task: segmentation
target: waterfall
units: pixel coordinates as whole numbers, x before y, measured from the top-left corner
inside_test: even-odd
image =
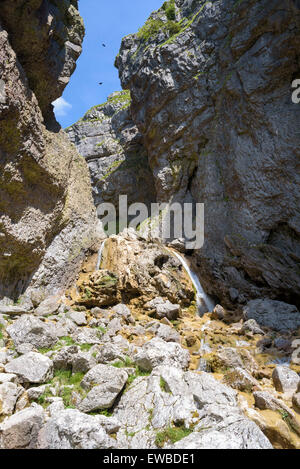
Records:
[[[212,321],[209,321],[201,327],[201,331],[203,332],[203,336],[201,339],[200,347],[199,349],[199,353],[200,357],[197,370],[207,372],[211,372],[211,369],[209,364],[205,358],[204,359],[203,355],[208,354],[212,352],[212,350],[208,342],[206,342],[205,331],[207,327],[210,323]]]
[[[98,252],[98,256],[96,265],[96,269],[95,269],[96,271],[100,269],[100,267],[102,259],[103,250],[105,246],[106,241],[107,240],[103,241],[100,247]]]
[[[185,259],[178,253],[176,251],[172,251],[180,261],[185,269],[191,280],[196,290],[196,299],[199,313],[212,312],[215,306],[215,304],[211,298],[205,293],[198,277],[195,272],[192,271],[189,266]]]

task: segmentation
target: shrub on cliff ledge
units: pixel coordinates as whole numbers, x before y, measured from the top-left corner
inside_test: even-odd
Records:
[[[175,0],[170,0],[164,3],[162,8],[164,9],[168,20],[173,21],[176,19],[176,13]]]
[[[150,17],[142,28],[140,28],[136,36],[144,42],[148,42],[149,40],[154,39],[161,31],[169,37],[169,38],[178,33],[181,29],[180,24],[173,20],[168,19],[167,23],[160,19],[155,19]]]

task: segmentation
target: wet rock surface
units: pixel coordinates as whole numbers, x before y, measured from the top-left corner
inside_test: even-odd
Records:
[[[180,316],[180,307],[190,305],[195,298],[195,294],[192,283],[179,260],[158,240],[146,239],[133,229],[123,230],[120,236],[112,236],[106,240],[102,255],[101,270],[89,272],[81,276],[77,286],[79,293],[78,300],[81,304],[91,307],[111,306],[124,302],[136,307],[145,306],[153,316],[160,318],[165,317],[174,321]]]

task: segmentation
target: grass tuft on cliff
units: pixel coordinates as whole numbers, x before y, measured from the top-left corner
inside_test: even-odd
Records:
[[[167,18],[171,21],[175,21],[176,19],[176,11],[175,0],[169,0],[164,3],[162,7],[165,11]]]
[[[193,430],[189,429],[184,426],[171,426],[162,431],[157,433],[156,436],[155,443],[157,447],[162,448],[165,444],[165,443],[169,441],[173,444],[181,440],[191,434]]]

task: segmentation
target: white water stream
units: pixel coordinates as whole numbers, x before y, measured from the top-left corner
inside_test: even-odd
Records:
[[[214,301],[205,293],[198,277],[195,272],[192,271],[183,256],[176,252],[172,251],[180,261],[185,269],[191,280],[196,290],[196,299],[199,313],[208,312],[212,312],[215,306]],[[206,309],[206,311],[202,310]]]
[[[94,270],[98,271],[100,268],[101,263],[102,259],[103,252],[105,245],[106,241],[107,240],[103,241],[100,247],[98,252],[98,256],[96,265],[96,269]]]

